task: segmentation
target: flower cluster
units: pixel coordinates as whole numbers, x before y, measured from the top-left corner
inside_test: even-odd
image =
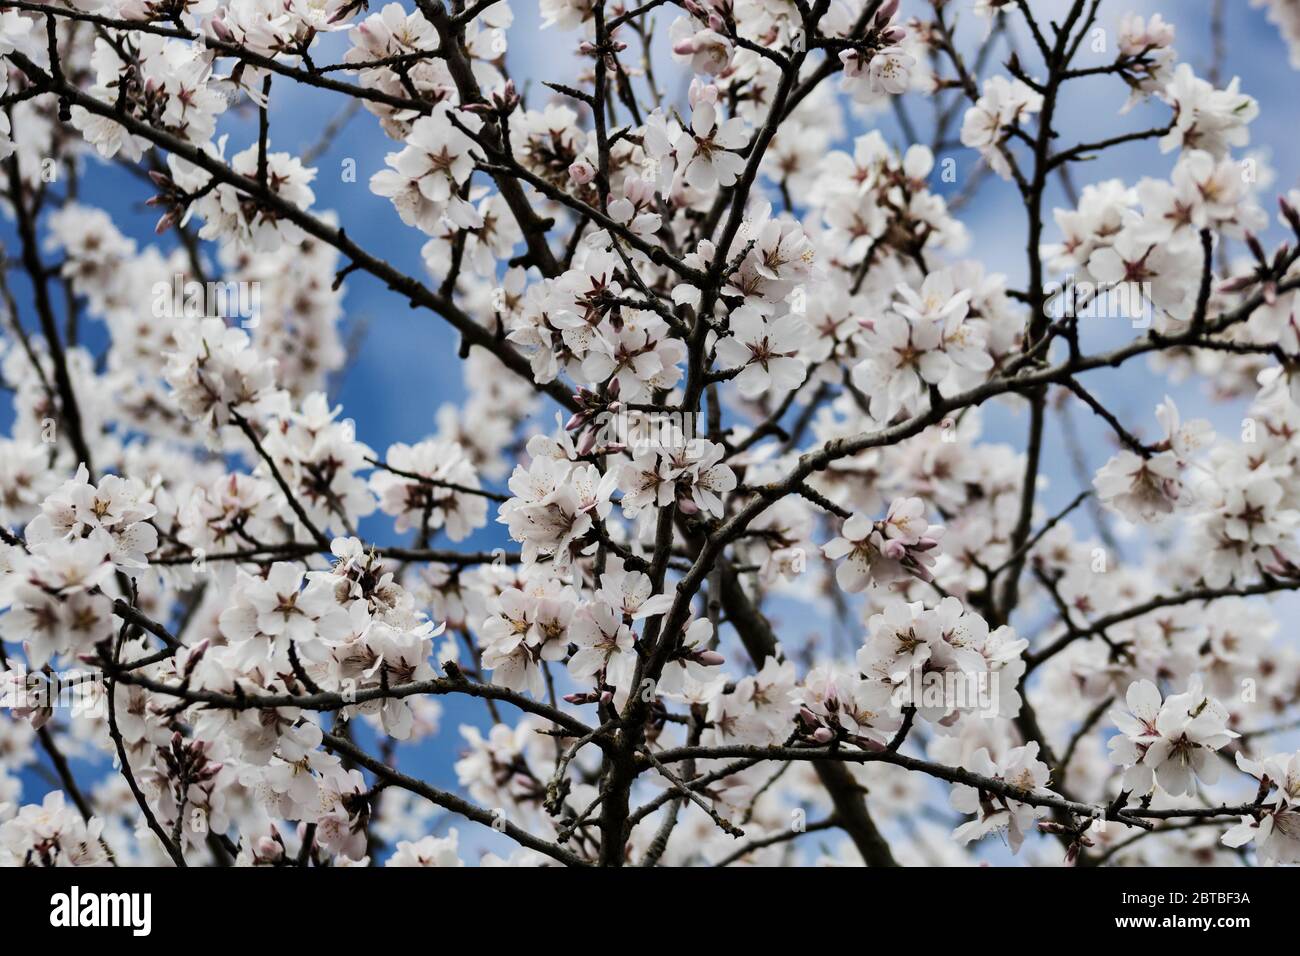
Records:
[[[1110,715],[1121,732],[1110,740],[1110,758],[1115,764],[1125,768],[1124,788],[1139,794],[1147,794],[1157,782],[1164,791],[1173,795],[1189,795],[1195,792],[1197,779],[1210,785],[1218,780],[1220,764],[1216,753],[1239,735],[1227,729],[1228,712],[1218,701],[1203,694],[1199,677],[1194,677],[1186,692],[1169,696],[1162,701],[1158,688],[1148,680],[1137,681],[1129,687],[1126,697],[1128,711],[1113,710]]]
[[[837,569],[836,578],[841,588],[851,593],[859,592],[872,584],[886,584],[909,575],[931,581],[935,557],[929,553],[937,547],[944,530],[941,526],[929,525],[925,517],[925,504],[920,498],[894,500],[884,520],[874,522],[860,514],[855,514],[844,523],[841,536],[823,546],[824,555],[831,560],[847,558]]]

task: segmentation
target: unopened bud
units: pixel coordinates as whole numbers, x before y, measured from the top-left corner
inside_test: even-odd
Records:
[[[1245,240],[1252,253],[1260,264],[1267,264],[1267,257],[1262,245],[1253,233],[1247,232],[1245,236]]]
[[[1242,291],[1254,285],[1257,281],[1256,276],[1252,275],[1238,277],[1226,281],[1218,285],[1219,291],[1223,293],[1233,293]]]
[[[204,639],[192,649],[186,661],[183,673],[186,677],[190,676],[193,670],[202,659],[206,653],[210,645],[210,639]]]
[[[1300,236],[1300,214],[1285,196],[1279,196],[1279,205],[1283,216],[1294,231]]]
[[[158,221],[155,226],[155,234],[161,235],[173,227],[179,218],[179,214],[177,209],[173,207],[166,212]]]
[[[212,31],[218,38],[224,42],[232,42],[236,39],[233,33],[223,20],[218,19],[214,19],[208,22]]]
[[[569,166],[568,171],[571,180],[578,185],[586,185],[593,181],[595,175],[595,171],[591,164],[583,160],[577,160]]]

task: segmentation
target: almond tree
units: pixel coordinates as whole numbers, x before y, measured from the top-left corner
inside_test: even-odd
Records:
[[[0,653],[9,708],[0,724],[0,862],[19,864],[330,865],[676,865],[837,861],[883,866],[1007,860],[1000,844],[1034,864],[1300,863],[1300,756],[1284,748],[1300,709],[1300,657],[1277,615],[1300,582],[1299,191],[1274,199],[1249,142],[1258,102],[1222,76],[1222,4],[1142,18],[1097,0],[780,0],[542,0],[543,44],[570,44],[584,63],[578,78],[511,73],[512,10],[505,0],[399,2],[223,0],[5,1],[0,8],[0,158],[4,158],[3,367],[13,426],[0,447]],[[344,336],[346,289],[376,279],[406,321],[446,321],[458,335],[467,400],[439,412],[436,431],[379,451],[328,396],[356,343]],[[393,203],[390,248],[364,249],[348,234],[348,209],[321,209],[322,156],[342,130],[393,141],[382,168],[341,171]],[[960,208],[987,191],[1024,235],[1020,274],[994,274],[970,247]],[[1183,418],[1172,399],[1127,422],[1115,408],[1150,378],[1203,384],[1241,432]],[[130,237],[106,212],[109,165],[134,174],[163,238]],[[301,156],[275,148],[295,86],[339,111]],[[1079,83],[1117,115],[1095,139],[1061,105]],[[1114,149],[1165,176],[1091,181],[1089,161]],[[1175,52],[1176,31],[1211,32],[1216,54],[1207,76]],[[413,745],[456,728],[463,721],[455,767],[430,768]],[[1014,445],[984,427],[990,405],[1019,414]],[[409,275],[384,257],[415,241],[428,274]],[[1296,4],[1273,2],[1270,13],[1295,43]],[[1052,437],[1073,450],[1073,470],[1050,462]],[[52,788],[39,804],[29,781],[49,766]],[[1083,415],[1105,427],[1106,443],[1082,437]],[[1063,471],[1078,485],[1051,508]]]

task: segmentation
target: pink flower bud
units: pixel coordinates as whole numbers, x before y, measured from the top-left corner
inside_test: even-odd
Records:
[[[583,160],[578,160],[569,166],[568,171],[571,180],[578,185],[585,185],[591,183],[595,176],[595,171],[591,164]]]
[[[210,27],[217,38],[225,42],[233,42],[235,38],[233,33],[223,20],[218,19],[214,19],[208,22]]]
[[[695,44],[693,38],[685,38],[676,42],[673,46],[673,52],[682,55],[689,55],[695,52]]]
[[[828,728],[824,727],[820,727],[811,735],[811,739],[818,744],[829,744],[834,738],[834,733]]]
[[[1219,284],[1218,288],[1221,293],[1233,293],[1241,291],[1255,284],[1257,278],[1253,275],[1247,275],[1228,280]]]
[[[1300,236],[1300,214],[1285,196],[1279,196],[1279,204],[1282,214],[1295,232]]]
[[[715,651],[709,650],[698,652],[694,655],[695,661],[704,666],[719,666],[725,662],[725,658],[720,654]]]
[[[158,221],[155,227],[155,233],[160,235],[166,232],[175,224],[179,217],[177,209],[173,208],[167,211]]]
[[[1261,264],[1267,263],[1267,257],[1262,245],[1258,239],[1253,233],[1248,231],[1244,237],[1247,244],[1252,253]]]
[[[905,544],[899,539],[889,539],[885,543],[881,550],[884,556],[893,560],[901,560],[906,556],[907,548]]]

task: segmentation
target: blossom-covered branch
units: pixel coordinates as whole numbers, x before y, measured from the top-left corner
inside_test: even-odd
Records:
[[[1272,197],[1265,157],[1249,148],[1260,105],[1237,81],[1199,75],[1174,47],[1199,27],[1199,13],[1139,16],[1102,0],[1060,0],[1049,15],[1020,0],[546,1],[522,11],[504,0],[365,3],[240,0],[0,1],[0,160],[5,161],[0,379],[9,395],[0,464],[0,863],[238,865],[662,865],[812,862],[817,852],[876,867],[997,858],[1000,845],[1039,864],[1300,863],[1300,754],[1286,749],[1300,709],[1300,657],[1278,619],[1300,576],[1300,191]],[[428,431],[372,449],[383,409],[338,394],[366,325],[353,314],[356,295],[443,319],[457,340],[427,363],[441,400]],[[1010,280],[969,239],[987,194],[1021,260]],[[108,212],[121,170],[159,216],[153,237]],[[1055,416],[1074,410],[1091,431],[1070,445],[1076,476],[1056,467]],[[1110,156],[1147,157],[1155,176],[1084,179]],[[443,769],[416,745],[459,724],[460,757]],[[576,69],[517,41],[536,25],[576,57]],[[363,200],[383,212],[382,249],[357,239]],[[304,102],[323,115],[296,155]],[[28,793],[41,759],[53,767],[47,796]],[[434,831],[435,809],[477,826]],[[450,357],[464,368],[459,390],[440,381]],[[1291,4],[1269,11],[1293,44]],[[1225,413],[1190,420],[1183,411],[1214,401]]]

